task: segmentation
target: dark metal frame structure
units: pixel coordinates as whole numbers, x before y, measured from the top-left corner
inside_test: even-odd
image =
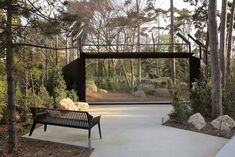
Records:
[[[188,52],[177,52],[173,53],[165,52],[135,52],[137,53],[130,52],[126,52],[120,53],[122,52],[114,53],[116,52],[110,53],[105,52],[93,53],[85,53],[80,50],[80,57],[64,67],[63,70],[64,78],[66,82],[68,88],[76,87],[78,96],[80,101],[86,101],[86,69],[85,67],[86,63],[86,59],[126,59],[128,58],[133,59],[154,58],[156,59],[161,58],[184,58],[189,59],[189,75],[190,90],[192,86],[192,83],[199,79],[200,77],[200,59],[196,57],[193,57],[194,53],[191,53],[191,44],[184,36],[179,33],[176,34],[188,45]]]

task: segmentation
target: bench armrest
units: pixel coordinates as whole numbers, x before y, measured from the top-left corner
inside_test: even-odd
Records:
[[[37,119],[45,117],[48,115],[48,111],[47,113],[46,108],[42,108],[32,107],[30,108],[33,116],[33,119]]]
[[[49,114],[46,112],[47,111],[43,112],[36,113],[34,118],[37,119],[43,118],[47,116]]]
[[[101,115],[96,117],[95,117],[92,119],[90,125],[91,123],[91,127],[92,127],[97,124],[101,122],[100,121]]]

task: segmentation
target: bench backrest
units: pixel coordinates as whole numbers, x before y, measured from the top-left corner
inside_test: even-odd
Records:
[[[89,112],[83,111],[79,111],[65,110],[55,109],[51,109],[35,107],[32,107],[30,108],[34,118],[39,117],[43,118],[44,116],[48,116],[52,117],[65,119],[69,120],[73,120],[88,121],[86,122],[90,123],[93,117],[93,116],[88,113]]]

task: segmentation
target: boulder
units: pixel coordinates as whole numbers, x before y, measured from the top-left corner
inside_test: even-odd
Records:
[[[89,104],[85,102],[75,102],[75,104],[79,109],[80,110],[88,110],[89,108]]]
[[[94,81],[88,81],[88,83],[86,85],[86,91],[93,92],[98,92],[98,89]]]
[[[63,99],[59,102],[58,107],[59,109],[63,109],[68,110],[78,111],[79,109],[70,98],[67,98]]]
[[[153,95],[155,91],[155,86],[152,84],[144,84],[142,87],[142,89],[146,94]]]
[[[195,128],[199,129],[199,130],[205,127],[206,125],[205,119],[203,117],[200,113],[196,113],[196,114],[191,115],[189,119],[188,118],[188,123],[192,124]]]
[[[227,115],[222,115],[224,116],[220,116],[215,119],[211,122],[211,125],[215,128],[223,130],[229,130],[235,127],[235,122],[232,118]]]
[[[143,90],[139,90],[133,93],[133,95],[137,97],[145,97],[146,95],[144,91]]]
[[[156,78],[158,79],[154,79],[153,84],[156,86],[154,87],[161,88],[167,88],[168,87],[167,84],[167,80],[169,79],[163,78]]]
[[[145,79],[141,80],[145,83],[143,84],[151,84],[158,88],[158,87],[163,88],[167,88],[167,82],[168,78],[164,77],[160,77],[162,78],[149,79]]]
[[[169,90],[166,88],[157,88],[156,90],[155,88],[154,96],[167,97],[171,96],[170,95]]]
[[[101,93],[108,93],[108,91],[104,89],[98,89],[98,92]]]

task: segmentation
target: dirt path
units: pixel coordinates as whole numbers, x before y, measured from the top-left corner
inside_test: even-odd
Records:
[[[108,91],[108,93],[100,93],[88,92],[86,93],[87,97],[86,96],[87,101],[93,102],[91,101],[102,102],[106,102],[104,101],[113,102],[117,101],[121,102],[136,101],[136,102],[141,101],[169,101],[172,99],[169,97],[158,97],[154,96],[138,97],[132,95],[128,93],[122,92]]]

